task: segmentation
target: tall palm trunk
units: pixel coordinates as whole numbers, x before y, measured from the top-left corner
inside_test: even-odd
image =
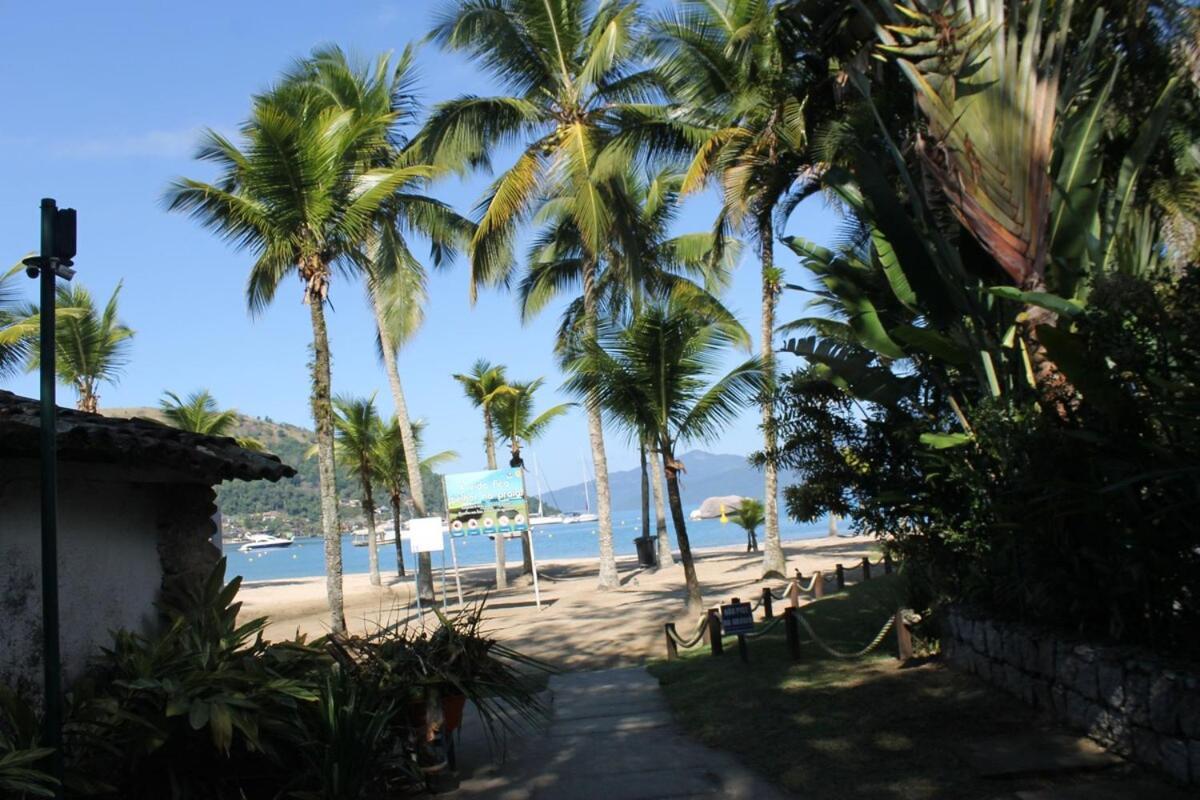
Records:
[[[641,478],[641,516],[642,538],[650,537],[649,492],[649,481],[647,459],[647,448],[644,439],[640,443],[639,450]]]
[[[774,321],[778,290],[778,282],[773,263],[773,226],[769,212],[759,216],[757,235],[759,240],[762,280],[762,318],[760,354],[763,372],[767,379],[762,401],[762,413],[765,451],[768,455],[764,470],[764,538],[763,577],[785,577],[786,563],[780,537],[777,499],[778,491],[777,468],[773,459],[776,443],[773,397],[775,385],[775,362],[773,346]]]
[[[373,287],[369,293],[380,339],[382,354],[393,400],[396,419],[400,429],[402,446],[405,457],[410,497],[411,496],[416,517],[425,517],[426,513],[419,456],[397,367],[397,351]],[[431,556],[427,553],[420,553],[417,560],[417,590],[420,598],[432,601],[434,593]],[[402,542],[397,527],[396,545],[399,576],[404,577]]]
[[[836,537],[839,535],[838,526],[838,520],[839,518],[836,514],[830,513],[828,524],[828,535],[831,537]]]
[[[689,541],[680,493],[677,470],[671,466],[674,461],[673,454],[668,446],[663,446],[661,450],[666,474],[668,500],[679,546],[684,569],[687,598],[687,607],[689,615],[699,615],[703,610],[703,602]]]
[[[311,365],[312,392],[311,403],[317,442],[320,499],[326,568],[327,598],[330,612],[331,628],[334,633],[344,633],[346,629],[343,596],[343,571],[341,535],[338,524],[331,387],[330,351],[322,298],[319,293],[308,299],[313,333],[313,359]]]
[[[371,483],[369,477],[369,465],[364,461],[360,466],[360,471],[362,495],[361,503],[366,520],[368,532],[368,545],[369,579],[371,584],[375,586],[381,586],[381,579],[379,565],[375,510]]]
[[[594,468],[597,503],[599,552],[599,588],[604,589],[615,589],[619,587],[619,576],[615,559],[611,513],[611,498],[603,433],[602,416],[599,401],[593,396],[587,398],[586,407],[589,436]],[[596,341],[598,334],[596,284],[596,265],[593,258],[587,256],[583,265],[583,289],[585,334],[590,345]]]
[[[496,586],[497,590],[507,588],[507,578],[505,544],[505,538],[497,531],[494,536],[494,541],[496,562],[495,573]],[[497,469],[493,428],[493,420],[490,407],[484,404],[485,446],[488,469],[493,470]]]
[[[93,413],[98,413],[98,398],[95,392],[95,387],[93,381],[82,381],[78,388],[77,409],[84,412]]]
[[[675,564],[665,517],[665,506],[663,494],[664,477],[660,455],[657,449],[651,449],[649,459],[653,481],[652,489],[656,518],[656,531],[658,542],[658,559],[660,567]]]
[[[402,533],[400,516],[401,498],[398,492],[391,492],[390,502],[393,516],[393,523],[398,577],[404,578],[406,574],[402,546]]]

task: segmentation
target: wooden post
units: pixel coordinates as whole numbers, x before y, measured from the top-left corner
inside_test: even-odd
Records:
[[[743,634],[738,634],[737,637],[739,656],[743,664],[748,663],[748,650],[745,635]]]
[[[674,622],[667,622],[664,627],[666,640],[667,658],[668,662],[674,660],[678,657],[678,646],[674,636],[676,632]]]
[[[769,587],[763,587],[762,592],[762,606],[764,610],[764,619],[768,621],[774,619],[773,608],[773,597]]]
[[[885,554],[883,559],[884,561],[884,570],[885,574],[892,574],[893,570],[893,563],[892,558],[890,554]]]
[[[799,612],[795,607],[786,607],[784,610],[784,624],[786,635],[786,639],[790,655],[793,661],[799,661],[801,657],[799,630],[799,626],[796,616]]]
[[[715,609],[708,609],[708,620],[707,624],[711,654],[715,656],[720,656],[723,652],[723,645],[721,633],[721,624],[719,612]]]
[[[843,591],[845,588],[844,566],[839,562],[836,566],[836,582],[838,591]]]
[[[798,582],[792,582],[788,588],[787,594],[789,599],[790,608],[799,608],[799,601],[800,591]]]
[[[904,609],[898,609],[895,615],[894,622],[894,626],[896,634],[898,657],[901,661],[907,661],[913,659],[913,649],[911,633],[904,619]]]
[[[870,580],[871,576],[870,571],[871,567],[869,557],[865,556],[862,559],[863,580],[865,581]]]

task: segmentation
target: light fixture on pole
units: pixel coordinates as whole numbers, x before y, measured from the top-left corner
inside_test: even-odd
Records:
[[[76,213],[74,209],[58,209],[54,199],[46,198],[41,201],[41,238],[40,255],[23,260],[30,278],[40,278],[40,343],[41,541],[41,568],[42,576],[45,744],[52,749],[52,774],[59,781],[55,797],[61,797],[63,776],[61,662],[60,649],[57,538],[56,363],[55,326],[56,278],[71,279],[75,273],[71,268],[76,251]]]

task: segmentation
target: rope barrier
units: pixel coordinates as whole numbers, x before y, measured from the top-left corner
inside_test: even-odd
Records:
[[[758,638],[766,634],[783,621],[783,617],[779,616],[774,618],[762,628],[753,632],[745,634],[746,639]]]
[[[821,639],[802,614],[794,614],[801,624],[819,647],[832,657],[846,659],[854,659],[867,655],[880,645],[894,624],[894,617],[890,617],[876,636],[867,646],[856,652],[848,653],[836,650]]]
[[[688,649],[696,645],[702,640],[707,624],[707,614],[700,616],[700,622],[698,628],[690,639],[685,640],[676,632],[670,628],[667,629],[671,637],[678,646],[684,649]]]

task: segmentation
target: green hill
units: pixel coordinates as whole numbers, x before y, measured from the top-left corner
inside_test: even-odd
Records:
[[[274,483],[266,481],[228,481],[217,488],[218,501],[227,529],[245,528],[294,531],[298,535],[317,535],[320,531],[319,480],[317,460],[305,458],[305,454],[315,442],[315,432],[298,426],[276,422],[266,417],[255,417],[239,414],[235,435],[259,440],[266,449],[297,470],[295,477]],[[337,476],[340,520],[344,526],[352,526],[361,521],[358,481],[339,468]],[[426,509],[437,510],[444,506],[440,476],[428,470],[423,470]],[[163,421],[161,413],[154,407],[103,409],[103,415],[120,417],[139,417]],[[376,504],[387,505],[386,495],[377,491]]]

